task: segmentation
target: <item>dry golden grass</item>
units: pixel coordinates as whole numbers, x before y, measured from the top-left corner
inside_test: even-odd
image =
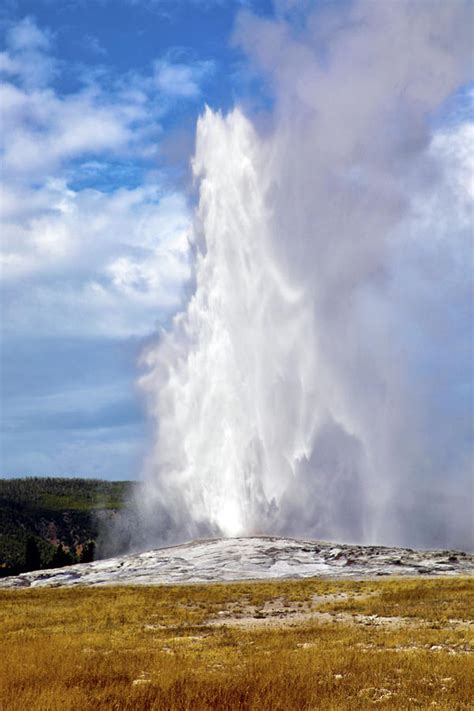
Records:
[[[0,664],[0,708],[4,711],[85,711],[101,709],[134,710],[269,709],[287,711],[303,709],[400,709],[431,708],[450,710],[474,708],[472,616],[473,580],[447,578],[432,580],[329,581],[315,580],[196,586],[39,589],[0,592],[0,623],[3,637]],[[373,615],[395,618],[386,623]]]

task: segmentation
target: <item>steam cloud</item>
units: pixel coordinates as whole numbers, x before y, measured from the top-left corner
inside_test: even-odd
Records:
[[[311,13],[295,2],[279,3],[277,20],[268,21],[243,12],[234,36],[273,93],[273,109],[250,118],[239,107],[226,116],[207,110],[198,122],[193,168],[200,190],[193,247],[195,254],[195,289],[185,311],[176,316],[171,330],[145,353],[147,372],[142,381],[156,427],[156,439],[146,467],[140,510],[148,538],[164,543],[208,535],[270,533],[417,546],[472,546],[471,449],[471,401],[466,393],[471,377],[472,336],[468,316],[472,287],[469,254],[472,203],[468,183],[472,125],[461,119],[436,130],[432,118],[448,96],[467,81],[473,4],[459,1],[333,3]]]

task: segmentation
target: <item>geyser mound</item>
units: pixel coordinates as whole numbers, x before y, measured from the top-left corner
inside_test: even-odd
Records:
[[[0,580],[0,588],[37,587],[89,585],[202,583],[208,582],[312,577],[319,576],[343,578],[352,577],[361,578],[382,575],[459,575],[474,574],[474,555],[452,551],[415,551],[406,549],[341,545],[326,542],[270,537],[250,537],[197,541],[186,544],[52,570],[36,571]]]

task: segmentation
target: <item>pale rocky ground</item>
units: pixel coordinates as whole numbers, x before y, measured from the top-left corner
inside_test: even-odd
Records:
[[[314,577],[360,578],[386,575],[474,575],[474,555],[457,551],[417,551],[408,549],[372,546],[342,545],[327,542],[269,537],[242,537],[230,539],[205,540],[56,569],[36,571],[0,580],[0,588],[43,587],[85,585],[139,584],[171,584]]]
[[[306,622],[317,622],[321,624],[329,624],[338,623],[376,627],[393,628],[408,627],[419,628],[432,626],[432,621],[400,616],[382,616],[375,614],[360,614],[338,611],[322,611],[318,609],[326,603],[333,603],[367,597],[377,593],[359,593],[352,591],[348,593],[341,592],[319,595],[313,595],[305,601],[291,602],[282,598],[275,598],[258,607],[253,605],[240,602],[226,605],[215,617],[207,621],[208,625],[225,626],[247,628],[266,628],[296,626]],[[450,619],[442,624],[444,629],[472,629],[474,625],[474,620]],[[467,643],[456,650],[462,652],[466,651],[473,652],[474,648]],[[440,649],[448,648],[444,644]]]

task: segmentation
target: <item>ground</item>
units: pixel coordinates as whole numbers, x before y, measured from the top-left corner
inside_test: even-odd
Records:
[[[341,580],[314,578],[296,580],[169,586],[117,586],[0,590],[0,618],[4,652],[0,658],[0,708],[4,711],[90,711],[100,709],[133,710],[268,709],[286,711],[293,709],[444,709],[473,709],[474,692],[474,578],[462,577]]]

